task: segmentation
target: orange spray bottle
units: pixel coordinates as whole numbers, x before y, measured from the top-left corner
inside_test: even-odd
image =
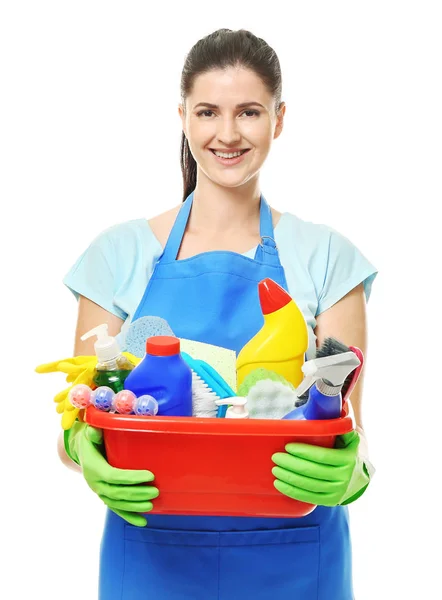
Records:
[[[272,279],[268,278],[263,280],[258,284],[259,298],[264,320],[264,325],[256,335],[243,347],[238,356],[236,364],[237,376],[237,386],[239,387],[247,375],[255,369],[264,368],[282,375],[285,379],[296,387],[300,384],[304,377],[302,370],[308,345],[308,333],[307,324],[302,313],[290,295]]]

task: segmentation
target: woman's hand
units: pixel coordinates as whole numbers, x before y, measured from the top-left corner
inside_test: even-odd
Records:
[[[331,449],[300,443],[290,443],[285,446],[286,453],[276,453],[271,457],[276,466],[271,470],[276,479],[274,485],[278,491],[289,497],[303,502],[330,507],[345,504],[349,504],[361,496],[368,486],[370,479],[368,471],[358,452],[360,441],[360,435],[355,431],[337,437],[335,447]]]
[[[154,480],[154,475],[148,470],[128,470],[115,468],[108,464],[101,451],[102,439],[102,431],[77,421],[65,434],[65,447],[68,455],[82,467],[83,475],[88,485],[110,509],[131,524],[142,527],[147,524],[146,518],[140,514],[151,511],[153,507],[151,500],[159,496],[159,491],[156,487],[149,485],[140,485]]]

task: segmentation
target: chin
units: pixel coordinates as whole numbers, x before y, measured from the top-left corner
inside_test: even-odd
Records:
[[[222,186],[227,187],[238,187],[250,181],[257,173],[233,173],[225,174],[221,177],[219,173],[208,173],[209,178],[215,183]]]
[[[216,184],[221,187],[228,188],[239,188],[250,180],[245,180],[229,181],[216,179],[212,179],[212,181]]]

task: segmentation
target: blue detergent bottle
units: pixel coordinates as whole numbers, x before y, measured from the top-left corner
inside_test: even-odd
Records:
[[[139,364],[134,368],[124,382],[124,388],[131,391],[138,397],[145,395],[151,395],[158,403],[158,416],[192,416],[192,372],[180,354],[180,340],[173,336],[154,336],[147,339],[146,344],[146,354]]]

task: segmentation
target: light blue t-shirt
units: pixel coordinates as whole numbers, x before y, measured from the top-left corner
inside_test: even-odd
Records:
[[[363,281],[367,302],[370,295],[372,284],[378,271],[347,238],[330,227],[302,220],[291,213],[284,212],[274,230],[275,240],[278,247],[281,263],[285,271],[289,292],[303,313],[309,327],[309,346],[306,358],[315,358],[316,342],[314,331],[317,316],[332,306]],[[124,321],[123,327],[117,338],[123,350],[126,331],[141,300],[156,262],[164,250],[153,233],[146,219],[135,219],[110,227],[97,236],[66,275],[63,282],[76,296],[83,295]],[[243,254],[251,258],[255,255],[256,247]]]

